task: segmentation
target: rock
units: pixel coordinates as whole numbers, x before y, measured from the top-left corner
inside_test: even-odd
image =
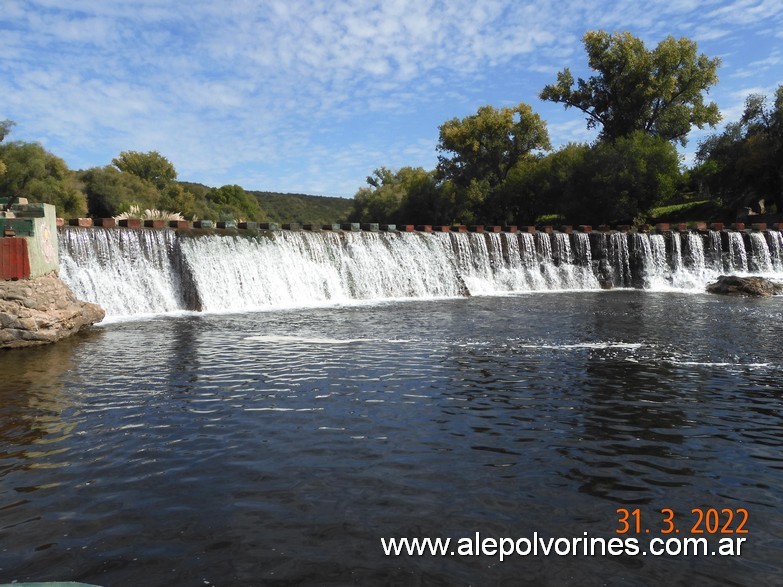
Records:
[[[51,274],[35,278],[15,281],[0,281],[0,348],[14,348],[51,343],[76,333],[83,328],[101,321],[106,314],[98,305],[77,300],[71,290],[52,272]]]
[[[706,290],[710,293],[729,295],[739,295],[763,297],[783,294],[783,285],[774,282],[768,279],[761,277],[741,277],[732,275],[730,276],[720,276],[716,282],[708,285]]]

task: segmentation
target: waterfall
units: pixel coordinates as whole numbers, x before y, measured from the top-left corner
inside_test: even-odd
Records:
[[[710,230],[708,234],[708,244],[705,255],[709,262],[709,265],[712,270],[719,272],[723,272],[723,252],[721,234],[719,231]]]
[[[656,289],[669,286],[668,280],[669,274],[666,262],[665,249],[665,242],[662,235],[651,235],[640,233],[633,235],[634,241],[634,248],[641,274],[642,284],[644,288],[651,289]]]
[[[773,265],[769,247],[767,241],[762,233],[754,232],[749,234],[749,238],[751,247],[749,263],[749,267],[751,271],[762,273],[768,273],[772,271]]]
[[[778,272],[783,272],[783,234],[779,231],[766,231],[766,235],[768,242],[773,271]]]
[[[747,243],[740,232],[644,234],[615,232],[599,233],[400,232],[282,231],[215,234],[165,229],[91,228],[66,227],[60,231],[60,275],[80,299],[100,303],[110,317],[191,310],[234,311],[344,303],[366,300],[438,298],[549,290],[599,289],[599,279],[602,286],[702,290],[721,271],[767,273],[783,279],[783,240],[779,232],[749,233]]]
[[[176,242],[173,231],[163,230],[121,230],[102,228],[68,229],[60,232],[60,275],[76,294],[78,298],[97,303],[110,315],[127,315],[177,311],[185,308],[177,267]]]
[[[628,246],[628,235],[624,233],[612,233],[609,238],[606,255],[611,272],[612,283],[616,287],[631,287],[632,283],[632,278],[630,266],[630,254]]]
[[[728,250],[726,254],[724,265],[726,269],[731,272],[737,272],[744,273],[748,271],[747,253],[745,247],[743,236],[740,232],[728,232]]]

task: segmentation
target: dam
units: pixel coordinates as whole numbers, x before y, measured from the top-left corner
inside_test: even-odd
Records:
[[[631,288],[661,291],[704,291],[705,285],[722,274],[754,274],[783,279],[783,234],[778,230],[759,226],[753,229],[670,230],[665,225],[656,231],[571,229],[562,230],[501,228],[397,227],[380,231],[375,224],[365,231],[354,225],[328,230],[276,229],[187,229],[142,227],[85,227],[76,225],[60,227],[60,275],[80,299],[100,304],[111,317],[184,311],[233,312],[398,299],[434,299],[474,295],[503,295],[526,292]]]

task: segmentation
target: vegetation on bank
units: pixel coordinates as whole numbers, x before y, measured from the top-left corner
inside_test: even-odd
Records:
[[[714,126],[721,118],[716,104],[705,102],[704,96],[717,81],[718,60],[697,53],[696,42],[668,37],[651,50],[631,34],[588,31],[583,40],[589,66],[596,74],[586,79],[575,79],[567,67],[557,75],[556,81],[542,90],[539,97],[583,112],[589,128],[600,130],[594,143],[569,143],[552,152],[545,122],[526,104],[498,109],[488,104],[466,118],[449,120],[440,127],[437,169],[403,167],[397,171],[380,166],[355,195],[351,221],[409,223],[425,221],[440,224],[635,223],[698,220],[731,221],[742,208],[783,214],[783,85],[771,101],[759,94],[748,97],[743,118],[700,143],[695,164],[684,169],[675,145],[684,145],[692,127]]]
[[[66,163],[36,143],[4,140],[13,125],[11,121],[0,121],[0,196],[21,196],[33,201],[55,204],[58,215],[64,217],[112,217],[147,210],[164,217],[166,211],[192,219],[267,221],[274,222],[328,223],[346,220],[353,201],[343,198],[247,191],[238,185],[211,187],[196,183],[177,181],[177,171],[168,159],[156,151],[144,153],[129,151],[120,153],[109,165],[76,171],[69,170]]]
[[[598,32],[588,32],[583,40],[589,66],[596,74],[576,80],[566,67],[540,92],[540,98],[584,113],[588,127],[600,131],[594,143],[569,143],[553,151],[545,122],[528,104],[499,108],[485,104],[474,115],[449,120],[440,125],[436,169],[378,167],[352,200],[246,190],[237,184],[214,187],[179,181],[173,164],[158,152],[122,152],[106,166],[72,172],[65,162],[36,143],[5,140],[14,122],[0,120],[0,196],[19,196],[56,205],[58,215],[104,217],[127,213],[131,208],[173,211],[191,219],[275,221],[323,224],[344,221],[408,224],[538,224],[544,222],[584,223],[588,224],[702,220],[731,221],[741,209],[783,214],[783,84],[772,99],[759,95],[748,96],[742,117],[700,143],[694,166],[684,169],[676,145],[684,145],[691,127],[713,126],[721,119],[717,106],[703,98],[717,80],[718,59],[698,54],[695,41],[668,37],[651,50],[631,34]]]

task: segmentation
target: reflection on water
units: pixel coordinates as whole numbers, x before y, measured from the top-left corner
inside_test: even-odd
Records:
[[[780,300],[729,300],[704,296],[625,291],[551,294],[231,315],[206,315],[115,324],[57,346],[0,356],[0,580],[79,580],[103,585],[314,584],[518,584],[645,584],[670,583],[775,584],[782,570],[777,553],[783,545],[781,521],[781,349],[774,327],[783,313]],[[518,557],[499,562],[496,557],[384,557],[379,538],[392,536],[493,537],[548,537],[615,536],[618,507],[639,507],[648,519],[665,507],[681,513],[686,526],[693,508],[749,508],[751,533],[742,557]]]

